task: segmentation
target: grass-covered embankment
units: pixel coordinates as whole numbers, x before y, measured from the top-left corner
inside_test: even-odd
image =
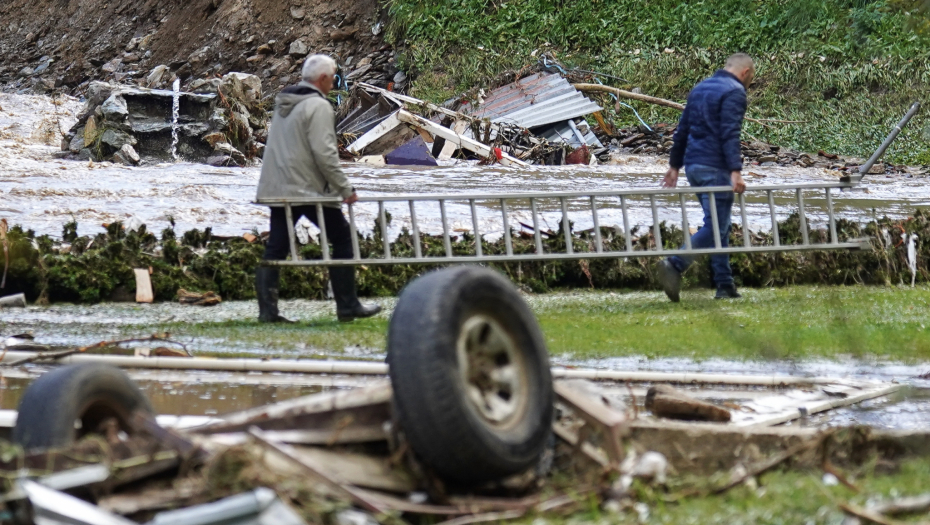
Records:
[[[547,52],[563,64],[622,77],[626,82],[602,78],[605,83],[621,87],[639,87],[645,93],[683,102],[693,85],[713,72],[733,52],[748,52],[757,59],[758,75],[749,95],[751,117],[805,121],[801,124],[745,125],[747,133],[773,144],[811,152],[820,150],[868,157],[912,102],[924,99],[930,85],[930,37],[914,23],[920,15],[907,11],[909,0],[787,0],[776,2],[737,0],[698,2],[618,0],[581,0],[569,2],[550,0],[459,0],[432,2],[425,0],[389,0],[392,38],[404,50],[402,65],[415,73],[414,94],[438,101],[488,83],[501,72],[535,64]],[[930,164],[930,117],[925,110],[889,150],[888,159],[893,162]],[[677,121],[679,112],[631,101],[648,123]],[[606,97],[601,100],[620,125],[639,124],[629,109],[613,110],[613,101]]]

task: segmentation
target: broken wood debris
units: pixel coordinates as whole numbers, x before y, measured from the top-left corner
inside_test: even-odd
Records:
[[[731,418],[730,410],[696,399],[683,393],[668,385],[655,385],[648,390],[645,400],[645,408],[658,417],[676,419],[700,421],[729,422]]]

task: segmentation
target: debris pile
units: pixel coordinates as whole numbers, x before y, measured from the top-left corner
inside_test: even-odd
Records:
[[[229,73],[222,78],[192,82],[189,92],[141,88],[94,81],[88,88],[85,107],[76,123],[62,142],[62,150],[81,159],[100,161],[108,160],[129,165],[138,165],[143,159],[164,160],[181,159],[221,166],[246,166],[253,158],[261,156],[267,136],[267,115],[262,103],[262,87],[259,77],[242,73]]]
[[[602,109],[585,97],[559,75],[536,73],[492,91],[485,97],[472,101],[457,100],[440,106],[363,83],[358,83],[351,96],[340,108],[337,132],[347,152],[365,162],[380,164],[436,165],[436,161],[457,158],[469,158],[510,166],[525,166],[529,164],[587,164],[596,161],[589,148],[598,154],[604,147],[582,117]]]

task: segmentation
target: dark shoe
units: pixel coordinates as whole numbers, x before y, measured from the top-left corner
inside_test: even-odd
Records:
[[[343,322],[348,322],[358,318],[366,318],[377,314],[383,309],[377,305],[366,306],[361,304],[357,297],[354,267],[345,266],[343,267],[330,267],[329,272],[333,293],[336,303],[338,321]]]
[[[379,305],[365,305],[359,304],[359,306],[350,310],[341,310],[337,309],[337,317],[340,322],[352,322],[354,319],[371,317],[382,311],[382,307]]]
[[[676,303],[680,301],[681,278],[681,274],[672,264],[668,259],[664,259],[658,263],[657,278],[667,296],[671,301]]]
[[[280,268],[260,266],[256,271],[256,278],[255,282],[259,308],[259,321],[267,323],[291,323],[293,322],[279,315],[278,307]]]
[[[737,299],[742,297],[738,292],[734,284],[726,284],[718,286],[716,294],[714,299]]]

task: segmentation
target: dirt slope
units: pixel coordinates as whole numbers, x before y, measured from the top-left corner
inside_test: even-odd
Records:
[[[79,91],[90,79],[145,83],[152,70],[161,64],[170,67],[154,85],[165,86],[176,75],[187,81],[230,71],[242,71],[261,75],[266,88],[274,89],[297,79],[298,65],[306,52],[332,53],[346,68],[347,74],[362,68],[357,77],[384,84],[394,77],[393,52],[383,44],[382,15],[377,0],[341,0],[317,2],[310,0],[7,0],[0,3],[0,85],[4,90],[43,92],[58,88],[69,93]]]

